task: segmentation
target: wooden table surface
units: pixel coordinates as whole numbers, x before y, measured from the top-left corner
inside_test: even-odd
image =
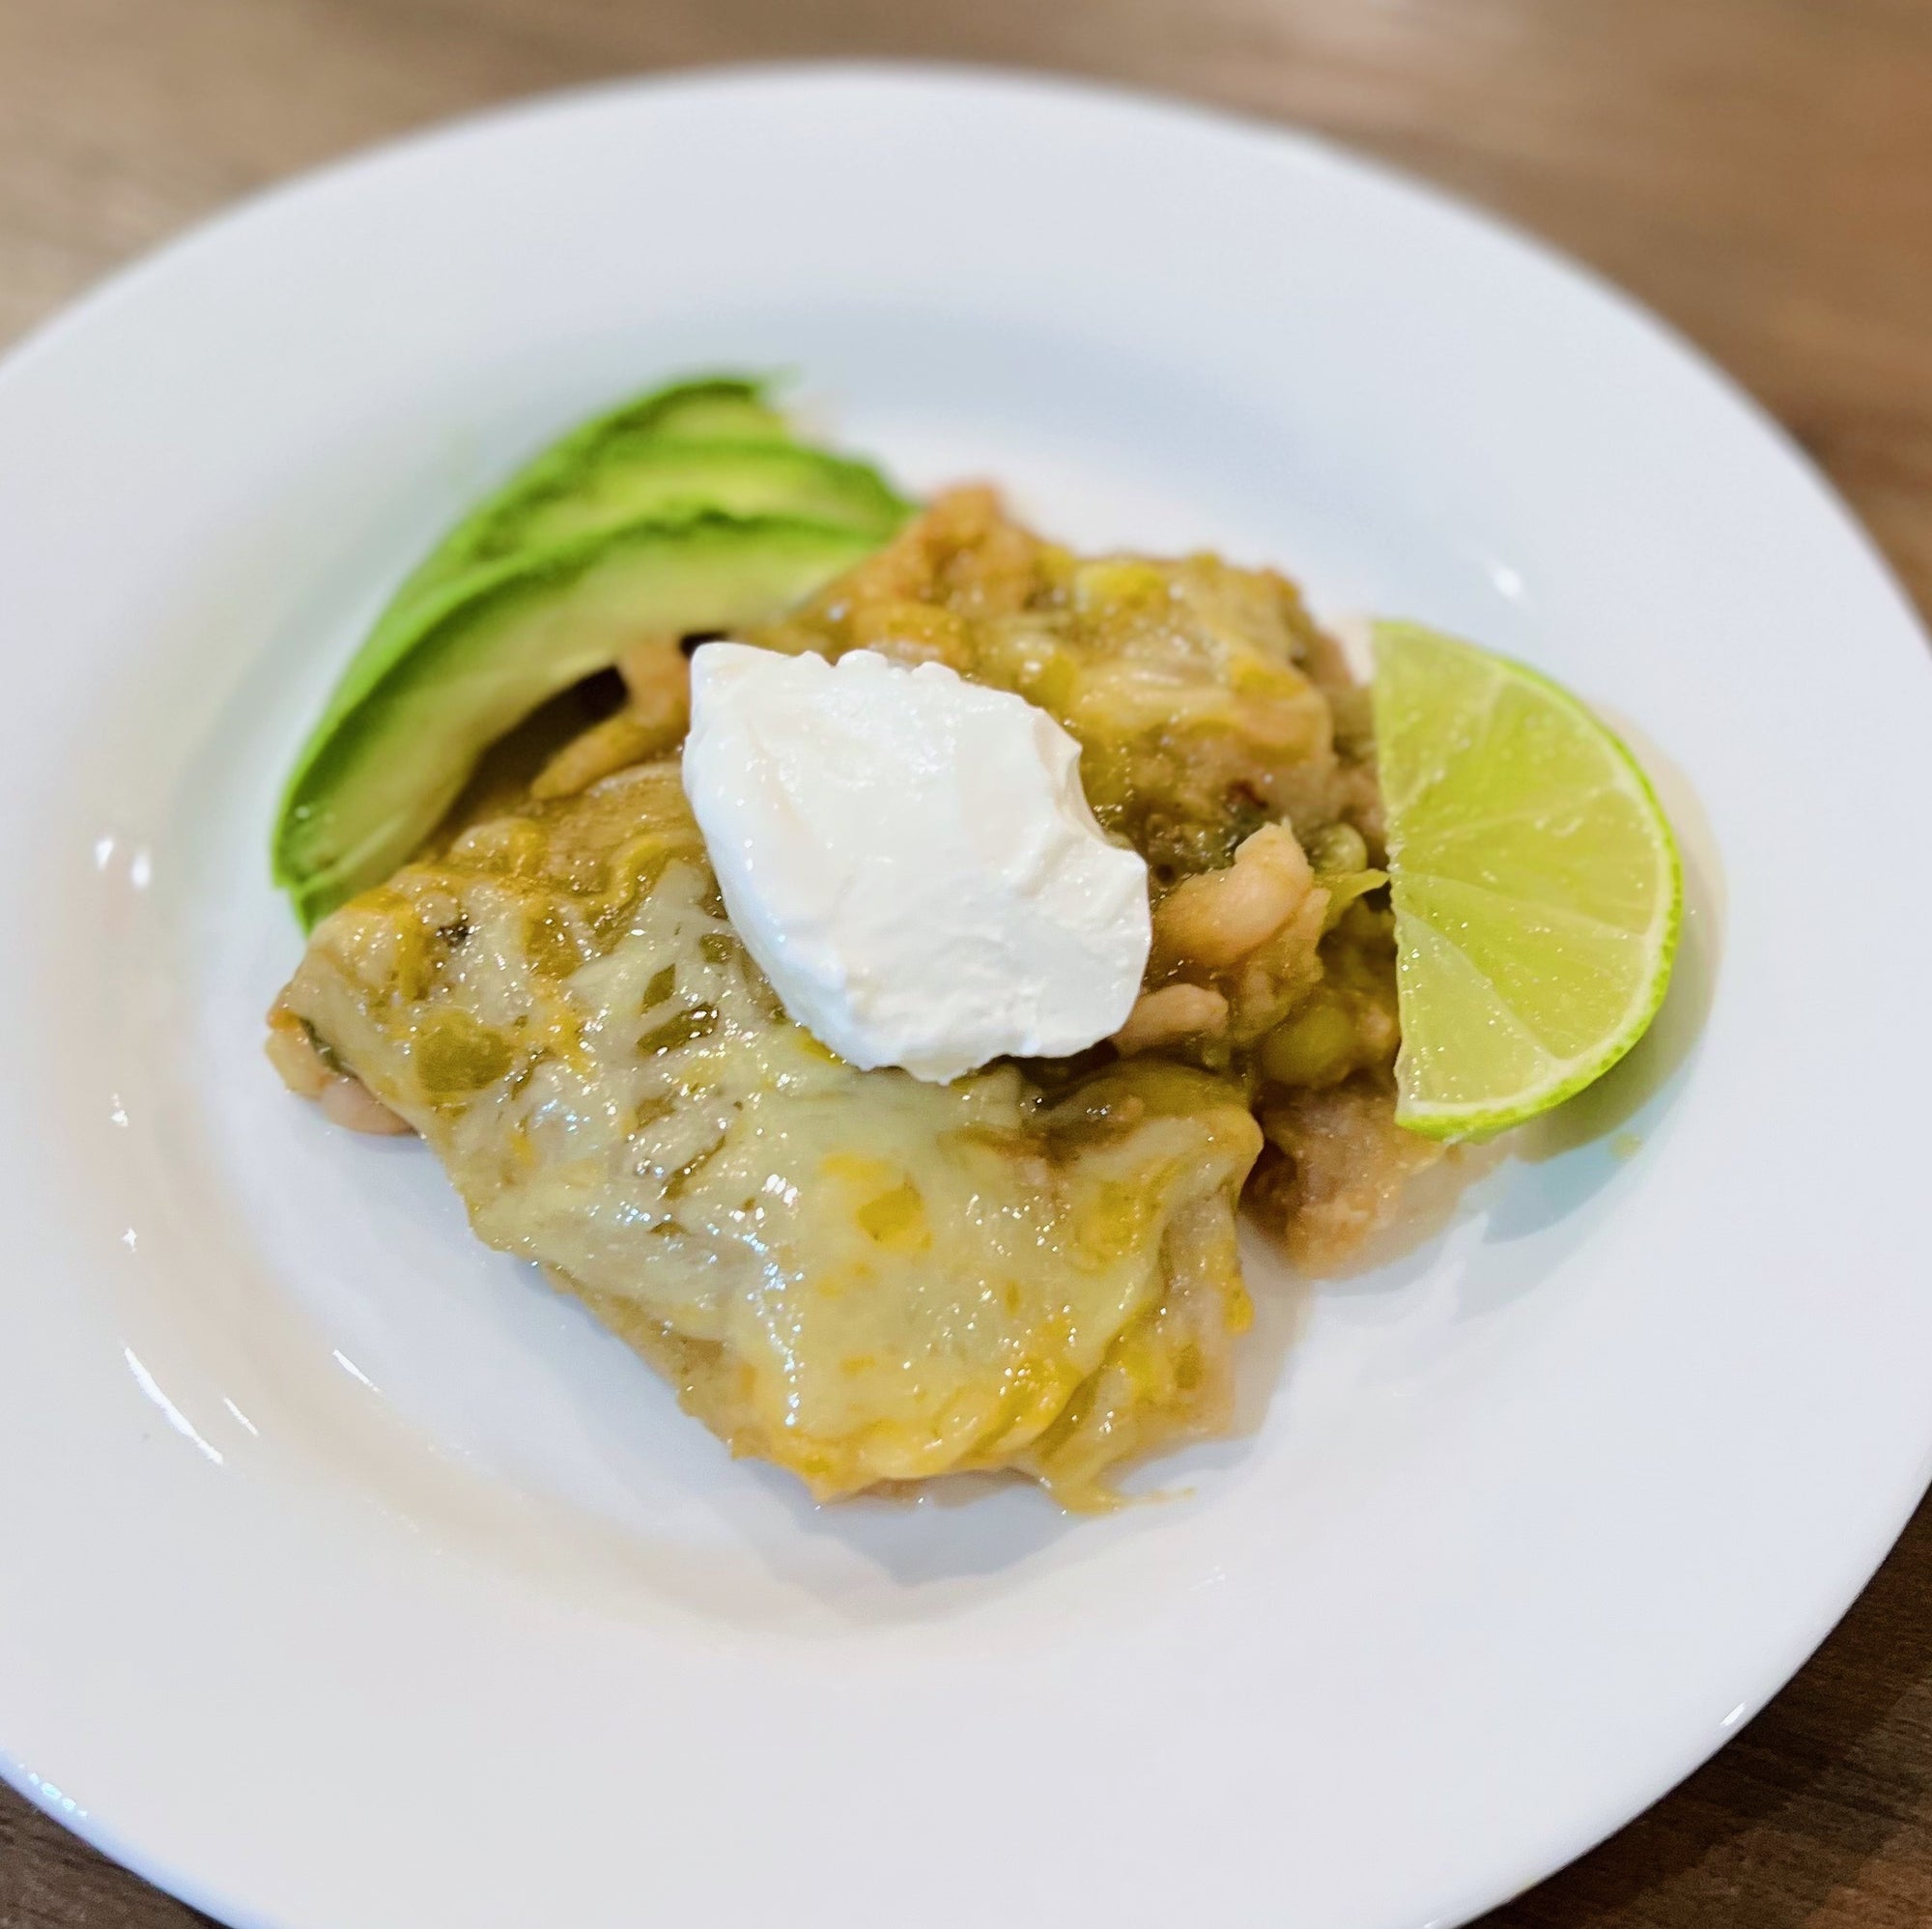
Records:
[[[0,0],[0,344],[134,253],[247,189],[390,132],[517,94],[641,70],[744,58],[840,54],[945,56],[1045,67],[1154,86],[1318,128],[1449,184],[1553,240],[1628,286],[1704,345],[1781,418],[1851,497],[1920,605],[1932,610],[1932,0]],[[1854,1611],[1796,1681],[1711,1764],[1606,1845],[1493,1915],[1492,1929],[1915,1929],[1932,1922],[1932,1520],[1928,1504]],[[0,1929],[177,1929],[203,1919],[106,1862],[0,1790]]]

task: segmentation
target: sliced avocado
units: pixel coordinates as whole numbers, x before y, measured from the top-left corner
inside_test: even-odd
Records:
[[[767,399],[771,383],[764,379],[734,375],[708,375],[664,384],[582,424],[557,448],[594,445],[611,438],[647,433],[687,440],[769,441],[789,437],[787,417]]]
[[[757,380],[716,375],[664,386],[579,426],[542,452],[460,523],[402,585],[346,668],[303,752],[285,798],[274,844],[275,878],[290,890],[305,924],[401,863],[440,817],[485,748],[550,695],[614,661],[625,644],[653,630],[724,628],[772,612],[888,538],[910,509],[872,468],[796,444]],[[831,558],[814,576],[799,557],[821,551]],[[636,608],[619,608],[629,583],[643,599]],[[601,585],[611,570],[622,580],[608,595]],[[760,587],[798,579],[792,593]],[[522,612],[513,625],[497,620],[508,609]],[[568,607],[539,617],[552,600]]]
[[[708,510],[742,516],[778,515],[851,527],[882,543],[902,524],[910,508],[870,466],[788,442],[693,442],[649,439],[562,471],[544,487],[508,492],[469,518],[450,540],[405,582],[384,610],[331,697],[329,715],[348,709],[421,628],[433,601],[465,582],[480,586],[505,565],[540,558],[559,544],[645,521],[680,521]]]
[[[524,505],[551,505],[610,467],[622,468],[658,440],[771,444],[790,440],[786,418],[766,400],[766,383],[746,376],[706,376],[661,386],[580,425],[547,446],[460,522],[444,537],[398,590],[384,620],[387,621],[435,585],[513,546],[508,537]]]
[[[877,547],[882,532],[783,515],[736,516],[709,511],[597,530],[458,578],[425,595],[411,624],[372,655],[380,631],[359,653],[298,761],[280,811],[273,852],[275,881],[289,890],[304,927],[405,862],[445,813],[484,750],[549,697],[615,662],[626,646],[652,632],[731,629],[775,615]]]
[[[785,514],[874,531],[881,541],[902,522],[909,509],[871,466],[789,442],[707,442],[651,437],[630,446],[607,444],[601,459],[544,490],[523,494],[476,526],[472,539],[473,560],[490,563],[522,552],[535,553],[559,541],[652,517],[708,508],[737,515]]]

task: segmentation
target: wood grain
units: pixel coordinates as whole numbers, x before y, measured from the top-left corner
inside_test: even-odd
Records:
[[[1932,0],[0,0],[0,343],[12,338],[118,263],[239,194],[374,138],[517,94],[629,71],[728,59],[843,54],[948,56],[1110,76],[1301,123],[1390,157],[1513,216],[1623,282],[1712,352],[1809,448],[1857,506],[1923,609],[1932,607]],[[1785,1692],[1711,1764],[1607,1845],[1488,1919],[1490,1929],[1913,1929],[1932,1919],[1932,1514],[1928,1506],[1845,1623]],[[0,1929],[176,1929],[202,1919],[103,1861],[15,1798],[0,1796]]]

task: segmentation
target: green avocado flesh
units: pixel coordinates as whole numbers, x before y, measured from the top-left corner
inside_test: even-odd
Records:
[[[507,506],[475,532],[475,560],[487,562],[637,520],[708,509],[741,515],[790,514],[873,531],[881,542],[897,527],[907,508],[870,466],[783,442],[720,444],[652,438],[615,459],[614,452],[578,479]]]
[[[541,453],[453,528],[398,590],[344,671],[300,755],[285,794],[273,842],[273,870],[306,925],[402,864],[443,814],[487,748],[551,696],[613,663],[627,646],[651,634],[730,628],[770,617],[887,539],[910,508],[870,466],[798,444],[755,380],[712,376],[661,388],[578,427]]]
[[[385,625],[402,615],[421,595],[466,570],[512,553],[526,515],[544,516],[584,491],[610,497],[615,478],[641,457],[648,463],[660,444],[709,445],[721,452],[727,446],[789,444],[792,437],[783,415],[765,399],[764,384],[744,377],[706,377],[661,387],[576,427],[537,455],[455,525],[403,584],[384,616]]]
[[[304,752],[286,795],[273,849],[276,881],[288,889],[305,926],[400,865],[444,815],[485,749],[546,700],[614,662],[627,645],[654,633],[731,629],[773,616],[878,546],[879,534],[789,516],[735,516],[708,511],[677,521],[646,521],[559,544],[537,561],[515,560],[487,575],[466,577],[427,602],[410,641],[343,709],[334,705]]]

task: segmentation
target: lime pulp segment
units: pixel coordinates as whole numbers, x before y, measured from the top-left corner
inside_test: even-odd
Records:
[[[1397,930],[1401,1027],[1398,1122],[1436,1139],[1495,1133],[1552,1107],[1603,1075],[1643,1035],[1666,990],[1681,920],[1681,865],[1673,836],[1649,782],[1624,745],[1572,695],[1523,666],[1410,623],[1377,625],[1373,697]]]

